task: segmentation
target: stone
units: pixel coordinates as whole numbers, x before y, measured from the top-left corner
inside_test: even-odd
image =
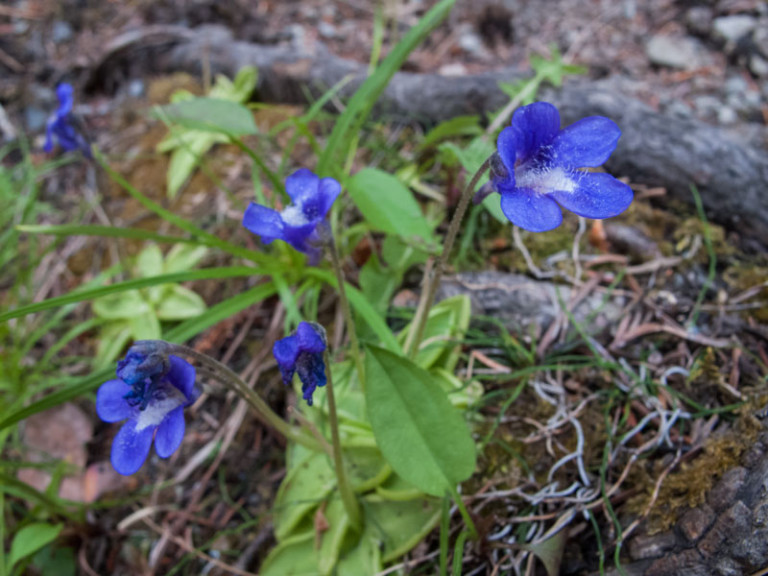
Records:
[[[737,501],[734,505],[729,508],[718,517],[713,526],[699,544],[697,548],[704,557],[711,557],[715,555],[721,547],[728,543],[734,543],[749,536],[752,519],[752,514],[750,509],[741,501]]]
[[[55,44],[59,44],[65,42],[69,40],[73,37],[73,30],[70,24],[66,22],[62,21],[57,21],[53,23],[52,32],[52,39]]]
[[[768,77],[768,61],[760,55],[756,54],[751,54],[748,66],[750,71],[756,76],[761,78]]]
[[[320,36],[325,39],[332,39],[337,37],[337,31],[334,25],[324,21],[322,21],[317,25],[317,29]]]
[[[656,534],[651,536],[643,534],[637,536],[632,539],[629,544],[629,556],[634,560],[647,560],[661,557],[676,547],[676,539],[674,533],[670,532]]]
[[[713,22],[713,30],[715,37],[730,43],[736,44],[742,38],[746,36],[753,31],[756,25],[756,19],[750,15],[737,14],[716,18]]]
[[[459,34],[458,43],[461,49],[469,54],[476,56],[483,56],[487,53],[481,37],[476,33],[471,25],[464,24],[459,26],[457,30]]]
[[[711,7],[707,6],[694,6],[687,11],[685,17],[685,22],[689,31],[695,34],[703,36],[709,35],[712,27],[713,15],[713,11]]]
[[[752,37],[752,41],[755,51],[761,55],[764,58],[768,59],[768,21],[761,21],[754,31]]]
[[[714,511],[707,505],[701,506],[703,507],[691,509],[684,513],[678,521],[677,526],[681,533],[689,543],[696,543],[707,531],[715,519]]]
[[[717,112],[717,120],[719,124],[726,125],[730,125],[736,123],[738,120],[738,114],[731,107],[725,106],[721,106]]]
[[[704,65],[704,60],[700,43],[691,37],[678,37],[663,35],[654,35],[646,45],[646,54],[649,60],[655,65],[673,68],[690,70],[698,68]]]

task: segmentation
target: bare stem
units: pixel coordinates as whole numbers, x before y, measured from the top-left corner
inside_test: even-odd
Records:
[[[346,292],[344,277],[334,239],[331,235],[328,244],[333,266],[336,276],[341,307],[350,341],[351,352],[356,368],[363,393],[365,393],[365,379],[364,368],[355,326]]]
[[[337,482],[341,498],[351,524],[356,531],[360,530],[362,524],[359,504],[348,482],[343,462],[339,429],[329,356],[326,349],[325,356],[325,367],[327,379],[326,394],[328,401],[328,406],[332,445],[333,457],[336,473]]]
[[[419,349],[428,316],[441,280],[446,261],[450,256],[451,251],[475,188],[481,178],[490,167],[492,156],[485,160],[462,193],[445,238],[442,253],[433,261],[428,262],[425,272],[425,283],[414,319],[405,344],[405,351],[411,359],[415,357]]]

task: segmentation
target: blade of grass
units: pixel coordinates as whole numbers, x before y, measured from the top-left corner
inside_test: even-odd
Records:
[[[318,162],[317,171],[320,176],[328,176],[337,175],[338,169],[333,169],[334,165],[339,166],[340,159],[348,156],[351,142],[366,120],[379,97],[393,76],[402,66],[409,55],[449,14],[456,0],[442,0],[421,19],[418,24],[409,30],[373,74],[369,76],[351,98],[346,108],[336,121],[323,153]]]
[[[66,224],[68,225],[16,225],[16,230],[27,233],[60,236],[84,236],[124,238],[169,243],[206,244],[205,240],[193,237],[187,238],[176,236],[168,236],[137,228],[129,228],[93,225]]]

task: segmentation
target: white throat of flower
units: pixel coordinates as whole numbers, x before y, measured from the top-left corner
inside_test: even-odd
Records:
[[[161,399],[151,399],[146,408],[139,412],[135,427],[136,433],[148,427],[157,427],[170,412],[182,405],[186,402],[186,398],[183,393],[174,386],[165,382],[160,391],[166,395]]]
[[[284,223],[293,227],[300,227],[309,223],[308,219],[300,208],[291,204],[281,212],[281,217]]]
[[[518,169],[515,173],[516,186],[520,188],[526,188],[531,189],[541,194],[550,194],[556,191],[567,192],[572,192],[576,190],[578,186],[573,172],[569,172],[560,167],[545,167],[547,166],[534,169]]]

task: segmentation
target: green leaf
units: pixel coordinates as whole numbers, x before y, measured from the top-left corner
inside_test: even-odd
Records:
[[[35,234],[46,234],[58,236],[87,236],[128,238],[173,243],[189,243],[197,245],[201,243],[199,239],[168,236],[137,228],[120,228],[108,226],[92,225],[20,225],[15,228],[20,232],[25,232]]]
[[[134,340],[155,340],[161,338],[162,334],[158,318],[154,312],[151,310],[143,314],[134,316],[129,320],[131,327],[131,333]]]
[[[249,99],[257,85],[258,73],[256,68],[252,66],[244,66],[237,74],[233,83],[224,75],[216,75],[216,81],[209,94],[211,98],[219,98],[236,102],[243,103]]]
[[[462,415],[452,406],[440,386],[428,372],[407,359],[377,347],[366,347],[366,402],[372,427],[381,452],[392,467],[401,477],[429,495],[442,496],[473,473],[476,459],[474,443]]]
[[[430,130],[421,141],[418,146],[418,150],[423,150],[438,143],[443,140],[456,137],[469,136],[478,136],[484,133],[479,121],[479,116],[474,115],[472,116],[458,116],[442,122]]]
[[[460,295],[442,301],[430,310],[424,330],[422,344],[415,359],[416,364],[425,369],[429,369],[436,365],[452,371],[459,359],[458,347],[456,341],[463,338],[469,326],[471,311],[471,304],[468,296]],[[398,334],[398,340],[402,346],[407,338],[411,323]]]
[[[12,567],[22,559],[34,553],[48,544],[55,540],[63,528],[63,524],[52,525],[47,523],[34,523],[21,528],[15,535],[11,545],[11,549],[9,559],[9,567]]]
[[[336,486],[335,474],[331,462],[326,454],[312,451],[299,445],[292,445],[290,449],[288,471],[286,476],[279,489],[274,506],[274,526],[275,534],[278,540],[288,537],[302,521],[307,520],[310,512],[320,504],[331,492]]]
[[[142,315],[151,311],[150,305],[137,290],[132,290],[96,299],[92,304],[93,313],[102,318],[109,320],[128,320],[138,315]]]
[[[481,136],[472,140],[468,146],[463,149],[452,143],[443,143],[439,148],[441,151],[449,154],[457,159],[465,170],[467,174],[472,175],[477,171],[485,160],[496,151],[495,145],[485,137]],[[490,195],[481,203],[491,214],[494,218],[503,223],[509,222],[501,210],[500,203],[500,195],[495,193]],[[484,183],[488,181],[488,174],[486,173],[477,184],[476,190],[480,188]]]
[[[33,559],[33,564],[38,571],[43,576],[76,576],[77,572],[75,556],[74,551],[70,548],[61,548],[49,545],[38,552]]]
[[[171,104],[161,107],[157,113],[174,123],[189,129],[197,130],[206,132],[221,133],[232,136],[252,135],[258,133],[251,111],[246,107],[236,102],[218,98],[208,98],[202,97]]]
[[[205,246],[177,244],[171,249],[166,256],[163,271],[167,273],[181,272],[192,269],[207,255],[208,250]]]
[[[532,544],[521,544],[520,548],[530,551],[538,557],[544,565],[547,572],[548,576],[557,576],[560,572],[560,567],[562,560],[567,539],[567,530],[561,530],[551,538]]]
[[[177,285],[173,285],[168,287],[155,309],[155,313],[158,319],[163,320],[180,320],[195,317],[205,312],[207,306],[200,296],[191,290]]]
[[[131,338],[132,332],[132,328],[130,322],[126,320],[125,321],[113,322],[108,324],[103,327],[99,334],[95,364],[97,368],[101,369],[105,368],[118,357]]]
[[[408,56],[449,14],[456,0],[442,0],[425,14],[419,22],[406,33],[381,64],[363,83],[347,104],[346,108],[336,121],[332,132],[318,161],[317,172],[322,176],[328,176],[339,171],[334,165],[340,166],[339,158],[344,158],[348,155],[352,140],[357,137],[360,128],[367,118],[376,102],[394,74],[402,67]]]
[[[421,208],[409,189],[404,186],[396,177],[375,168],[364,168],[347,181],[349,193],[364,217],[375,229],[409,239],[417,237],[425,241],[431,241],[431,228],[422,213]]]
[[[136,264],[137,270],[140,276],[147,278],[159,275],[163,273],[163,257],[159,247],[155,244],[149,244],[139,253]]]

